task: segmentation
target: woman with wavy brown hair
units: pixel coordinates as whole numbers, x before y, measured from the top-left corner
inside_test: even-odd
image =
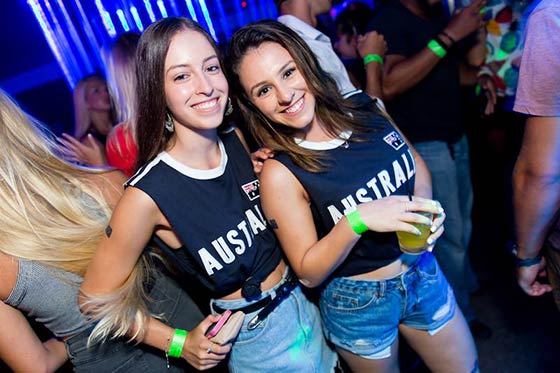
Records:
[[[321,68],[305,42],[292,30],[275,21],[263,21],[243,27],[232,36],[228,50],[230,77],[241,109],[250,129],[260,143],[276,153],[273,159],[266,160],[260,177],[263,209],[267,218],[272,222],[285,254],[301,282],[311,287],[320,287],[320,306],[325,333],[354,372],[398,372],[398,333],[402,334],[433,371],[473,372],[478,370],[475,346],[464,318],[456,304],[453,293],[430,250],[443,231],[444,212],[438,202],[431,200],[431,179],[425,164],[388,118],[380,113],[371,99],[346,101],[340,96],[334,82]],[[404,231],[414,238],[414,251],[396,237]],[[424,241],[417,238],[424,232]]]

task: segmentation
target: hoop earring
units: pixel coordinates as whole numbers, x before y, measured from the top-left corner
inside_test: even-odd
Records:
[[[231,98],[229,96],[228,98],[226,110],[224,115],[227,116],[231,115],[233,112],[233,106],[231,102]]]
[[[175,132],[174,131],[174,123],[169,112],[166,112],[164,123],[164,126],[167,131],[171,133]]]

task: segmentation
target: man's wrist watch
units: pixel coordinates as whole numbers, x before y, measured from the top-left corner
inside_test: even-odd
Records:
[[[519,246],[517,244],[513,244],[512,247],[512,251],[511,251],[514,257],[515,265],[517,268],[522,267],[529,267],[540,263],[542,258],[542,256],[541,252],[538,253],[536,257],[530,258],[522,259],[518,257],[518,250]]]

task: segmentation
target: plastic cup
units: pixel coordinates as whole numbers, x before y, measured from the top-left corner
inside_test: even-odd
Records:
[[[423,253],[428,248],[427,239],[431,233],[430,230],[431,226],[417,223],[410,223],[422,232],[419,236],[408,232],[396,231],[399,243],[400,248],[403,253],[412,254],[418,255]],[[431,219],[433,214],[429,212],[413,212],[427,217]]]

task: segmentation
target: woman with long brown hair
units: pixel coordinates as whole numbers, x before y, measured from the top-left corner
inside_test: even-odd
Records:
[[[143,313],[134,313],[126,320],[111,320],[98,311],[107,307],[107,296],[115,303],[124,300],[111,295],[127,280],[148,242],[153,239],[163,241],[173,249],[166,250],[166,256],[175,262],[181,270],[178,280],[203,290],[209,295],[212,311],[222,314],[226,310],[243,311],[246,315],[239,335],[234,339],[228,366],[232,372],[288,371],[323,372],[333,371],[337,355],[325,344],[316,307],[307,300],[286,265],[275,237],[261,213],[258,179],[253,171],[253,165],[239,133],[230,127],[219,130],[229,106],[228,85],[222,69],[219,50],[208,33],[197,24],[185,18],[169,17],[152,24],[143,32],[137,51],[138,111],[137,134],[139,170],[127,183],[127,188],[114,213],[104,238],[86,274],[82,287],[84,295],[82,307],[92,317],[109,328],[121,324],[135,330],[140,339],[176,357],[185,357],[191,352],[200,358],[197,368],[204,369],[212,366],[229,352],[230,344],[222,346],[204,338],[204,330],[199,328],[189,331],[160,326]]]
[[[478,370],[475,346],[464,318],[458,308],[452,291],[429,250],[414,255],[401,252],[396,230],[419,236],[422,228],[431,233],[423,246],[432,246],[442,232],[443,211],[439,203],[431,200],[431,180],[425,164],[386,117],[378,111],[371,100],[359,103],[342,100],[333,80],[323,71],[304,41],[292,30],[275,21],[263,21],[246,26],[235,33],[230,41],[228,53],[232,83],[241,109],[250,129],[259,142],[275,152],[275,157],[265,162],[260,178],[265,215],[271,222],[289,261],[301,282],[311,287],[321,286],[320,305],[325,333],[354,372],[397,371],[398,332],[402,334],[433,371],[473,372]]]

